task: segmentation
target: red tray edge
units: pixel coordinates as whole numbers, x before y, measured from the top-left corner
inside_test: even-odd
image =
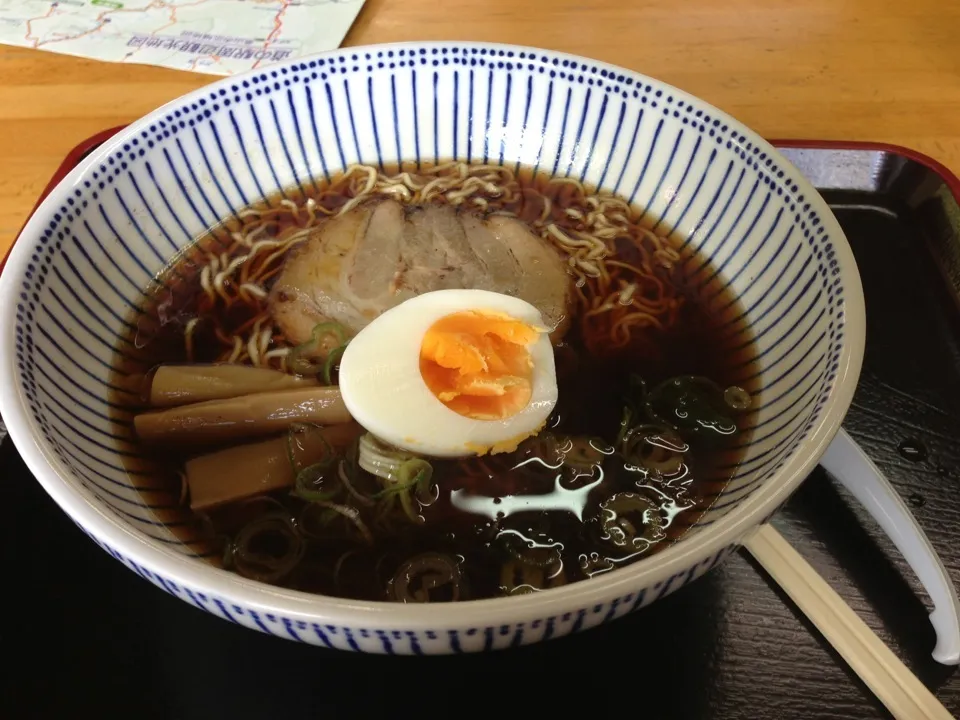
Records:
[[[960,205],[960,178],[955,173],[933,157],[907,147],[888,143],[865,141],[778,139],[772,139],[770,143],[779,148],[854,150],[862,150],[887,152],[906,157],[927,167],[941,177],[949,188]],[[50,192],[91,152],[126,127],[122,125],[104,130],[82,141],[68,153],[43,190],[13,242],[0,261],[0,272],[2,272],[9,254],[18,240],[27,222]]]

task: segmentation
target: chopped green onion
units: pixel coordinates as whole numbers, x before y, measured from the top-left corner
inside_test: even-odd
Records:
[[[637,493],[623,492],[614,495],[600,505],[600,519],[603,532],[603,540],[624,551],[644,551],[665,537],[665,523],[659,506],[647,497]]]
[[[595,468],[602,466],[605,458],[615,452],[614,448],[609,446],[600,438],[582,436],[566,436],[558,446],[559,457],[563,465],[579,475],[593,473]]]
[[[341,345],[345,343],[347,339],[347,332],[342,324],[335,322],[321,323],[314,327],[311,338],[316,344],[323,337],[327,335],[334,335]]]
[[[405,514],[410,521],[415,524],[419,524],[424,521],[422,518],[413,506],[413,502],[410,494],[406,492],[399,494],[401,506]]]
[[[420,490],[425,490],[429,488],[429,484],[432,477],[433,469],[430,463],[420,458],[412,458],[400,465],[397,482],[380,493],[382,494],[397,493],[416,488]]]
[[[400,482],[418,490],[418,491],[423,492],[429,489],[433,473],[433,469],[430,463],[420,458],[412,458],[402,465],[400,471]]]
[[[336,495],[335,491],[322,489],[319,484],[324,478],[325,471],[329,469],[331,462],[316,463],[301,470],[296,476],[293,494],[306,501],[317,503],[331,500]]]
[[[330,351],[323,365],[322,375],[325,385],[334,385],[332,378],[334,367],[336,367],[346,348],[347,343],[345,343]]]
[[[375,501],[371,498],[366,496],[359,492],[355,487],[349,476],[349,473],[346,468],[346,461],[342,459],[338,465],[338,476],[348,493],[352,497],[358,502],[367,506],[375,506]],[[350,464],[355,468],[355,464]]]
[[[369,544],[373,544],[374,540],[372,535],[361,518],[359,511],[355,508],[345,505],[325,501],[321,501],[316,504],[326,508],[344,517],[352,523],[358,530],[365,541]]]
[[[233,566],[238,573],[245,577],[266,582],[274,582],[289,574],[302,558],[305,550],[303,541],[291,519],[284,515],[275,514],[256,519],[244,527],[237,535],[232,545],[230,556]],[[271,547],[279,540],[280,547]]]
[[[544,431],[524,441],[520,447],[521,451],[532,459],[538,460],[540,465],[555,469],[560,467],[563,463],[565,450],[569,445],[569,440],[565,438],[561,439],[552,432]]]
[[[745,390],[737,386],[731,386],[725,389],[723,396],[724,400],[729,407],[737,411],[742,411],[748,409],[752,403],[752,399],[749,393]]]
[[[537,566],[521,562],[508,562],[501,567],[500,580],[500,591],[507,595],[519,595],[535,593],[547,589],[565,584],[566,578],[562,563],[558,560],[555,564],[548,566]]]
[[[402,564],[388,585],[388,591],[392,600],[404,603],[452,602],[460,600],[463,593],[464,580],[456,560],[449,556],[436,553],[426,553],[415,557]]]
[[[422,519],[414,507],[412,493],[416,492],[420,497],[429,490],[433,472],[430,463],[407,452],[392,448],[369,433],[360,438],[358,463],[363,470],[386,481],[386,487],[374,495],[375,499],[391,500],[397,496],[405,515],[414,523],[421,523]],[[384,519],[393,505],[385,503],[377,520]]]
[[[685,453],[690,449],[677,433],[668,427],[654,424],[644,424],[633,427],[626,433],[620,446],[620,450],[626,460],[640,467],[667,475],[675,473],[681,468]]]
[[[338,345],[342,347],[347,343],[347,332],[343,326],[335,322],[324,322],[316,325],[312,330],[310,339],[303,343],[292,348],[287,357],[288,368],[301,375],[314,375],[324,370],[325,364],[314,362],[314,358],[319,356],[322,340],[331,335],[338,341]]]
[[[413,458],[400,465],[397,482],[378,493],[376,497],[393,496],[398,496],[405,515],[416,525],[424,521],[414,507],[412,494],[414,490],[419,494],[429,489],[433,470],[431,465],[423,459]]]
[[[700,376],[678,376],[662,382],[649,393],[645,405],[649,417],[656,422],[667,424],[682,434],[686,433],[699,438],[715,439],[731,435],[737,431],[737,425],[727,412],[730,408],[724,401],[724,392],[711,379]]]

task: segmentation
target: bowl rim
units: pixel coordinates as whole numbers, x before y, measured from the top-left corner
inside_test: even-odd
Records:
[[[834,245],[844,294],[845,333],[835,382],[821,412],[821,418],[786,463],[750,495],[713,524],[696,532],[696,542],[680,541],[653,556],[605,574],[536,594],[462,601],[458,603],[417,605],[339,598],[279,588],[242,577],[156,543],[106,512],[88,490],[66,479],[71,474],[42,439],[23,398],[14,360],[15,297],[32,249],[19,239],[37,235],[65,198],[91,169],[171,109],[197,100],[215,90],[260,73],[263,69],[225,77],[170,101],[127,126],[86,157],[73,171],[60,181],[30,217],[12,247],[0,277],[0,394],[6,428],[30,472],[65,513],[88,534],[138,565],[184,587],[268,613],[303,621],[391,629],[462,627],[466,625],[497,625],[566,613],[632,594],[662,578],[672,577],[737,544],[778,509],[815,466],[839,429],[853,398],[862,365],[865,340],[865,308],[859,272],[849,243],[834,215],[819,193],[773,145],[724,111],[679,88],[630,69],[578,55],[529,46],[477,41],[408,41],[341,48],[273,64],[269,71],[339,55],[413,48],[471,47],[517,52],[531,52],[557,59],[584,62],[670,91],[677,98],[697,103],[775,160],[819,215]]]

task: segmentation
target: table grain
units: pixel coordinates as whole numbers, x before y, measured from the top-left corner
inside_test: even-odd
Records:
[[[344,45],[416,40],[474,40],[525,44],[584,55],[646,73],[690,92],[723,109],[767,137],[872,140],[907,145],[930,155],[960,174],[960,3],[937,0],[682,0],[394,0],[367,0]],[[143,66],[99,62],[34,50],[0,47],[0,255],[12,244],[41,190],[66,153],[77,143],[100,130],[131,121],[189,91],[218,79],[214,76]]]

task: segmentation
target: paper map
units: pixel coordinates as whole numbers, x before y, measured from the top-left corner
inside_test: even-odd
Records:
[[[108,61],[147,64],[220,75],[227,75],[261,67],[277,61],[337,48],[363,5],[364,0],[0,0],[0,43],[45,50]]]

